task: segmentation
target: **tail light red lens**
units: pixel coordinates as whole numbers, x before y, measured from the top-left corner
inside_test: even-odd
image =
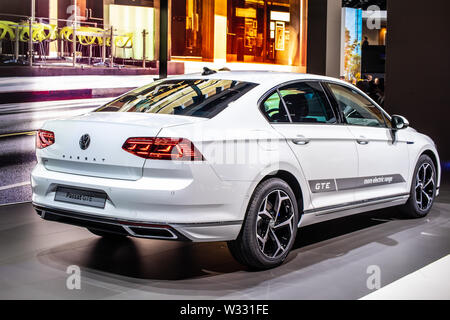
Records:
[[[36,148],[41,149],[45,148],[55,143],[55,136],[53,132],[44,130],[38,130],[36,134]]]
[[[140,137],[133,137],[135,138],[130,138],[123,144],[122,149],[140,157],[148,159],[169,160],[196,161],[202,161],[204,160],[203,156],[193,144],[190,140],[183,138],[172,138]]]

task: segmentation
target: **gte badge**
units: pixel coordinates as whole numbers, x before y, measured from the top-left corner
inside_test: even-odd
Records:
[[[83,150],[85,150],[89,147],[90,143],[90,138],[89,134],[86,134],[82,135],[79,141],[80,148]]]
[[[334,179],[328,179],[324,180],[313,180],[309,181],[310,186],[312,193],[332,192],[337,190],[336,188],[336,184]]]

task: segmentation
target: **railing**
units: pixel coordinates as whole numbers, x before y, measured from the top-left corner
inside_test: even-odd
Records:
[[[25,64],[30,65],[37,64],[44,65],[52,63],[71,62],[75,67],[78,63],[113,67],[116,50],[121,49],[125,52],[130,49],[133,55],[133,44],[134,32],[120,32],[112,26],[99,27],[100,23],[81,21],[75,23],[71,20],[46,18],[37,18],[33,21],[31,17],[5,14],[0,13],[0,17],[8,17],[8,20],[0,20],[0,55],[10,60],[3,60],[3,64]],[[145,37],[147,33],[144,29],[143,35],[145,43]],[[51,47],[51,43],[57,43],[57,45]],[[143,63],[145,67],[145,53]]]

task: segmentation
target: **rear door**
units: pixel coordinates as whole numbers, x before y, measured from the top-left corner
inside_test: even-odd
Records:
[[[408,193],[406,180],[409,175],[409,156],[407,148],[407,141],[393,138],[389,120],[384,112],[367,98],[356,90],[346,86],[332,83],[327,83],[338,104],[348,128],[355,139],[358,152],[358,174],[357,178],[344,181],[342,187],[355,189],[355,200],[359,201]]]
[[[330,104],[320,82],[308,82],[302,81],[285,85],[276,90],[263,101],[262,110],[274,128],[286,138],[288,144],[295,154],[299,164],[309,185],[313,208],[318,208],[347,203],[354,201],[353,190],[338,191],[336,183],[337,179],[357,176],[357,161],[356,146],[352,135],[346,126],[340,125],[336,113]]]

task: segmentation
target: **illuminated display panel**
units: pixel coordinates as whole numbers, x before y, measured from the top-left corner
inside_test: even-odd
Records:
[[[171,13],[171,28],[170,51],[172,59],[200,61],[213,61],[217,59],[230,62],[267,63],[306,67],[307,19],[307,0],[281,0],[275,1],[255,0],[179,0],[175,2],[172,0]]]
[[[347,8],[343,8],[342,15],[342,25],[343,29],[341,33],[342,37],[341,42],[342,53],[341,55],[343,60],[341,63],[341,74],[344,75],[347,80],[354,81],[361,79],[361,52],[362,30],[362,9]]]
[[[307,0],[280,0],[276,1],[256,0],[228,0],[227,15],[227,61],[233,62],[269,63],[296,66],[306,66],[306,30]]]
[[[116,29],[119,34],[132,34],[132,48],[125,49],[117,47],[114,54],[115,57],[141,59],[143,58],[143,47],[144,43],[142,31],[146,30],[146,59],[151,61],[154,57],[154,8],[148,7],[117,5],[109,5],[109,20],[111,25]],[[130,47],[129,43],[126,47]]]

